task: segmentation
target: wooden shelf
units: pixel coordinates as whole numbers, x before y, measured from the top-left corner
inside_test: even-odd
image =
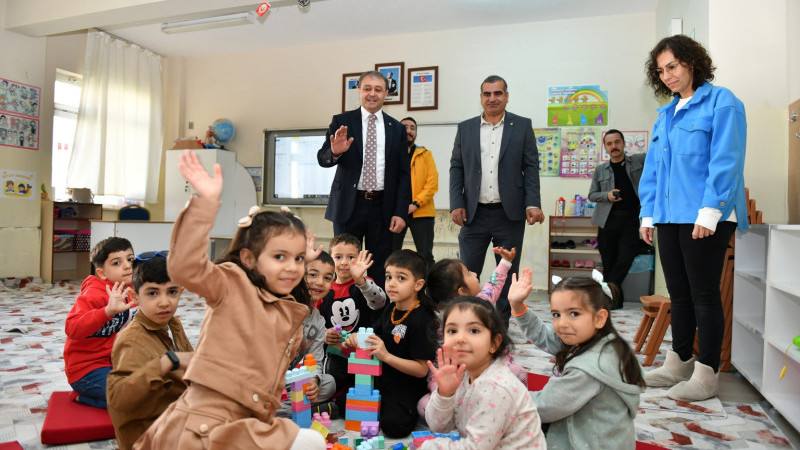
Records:
[[[92,219],[102,219],[102,205],[89,203],[65,202],[41,201],[41,226],[42,234],[41,257],[41,278],[48,283],[52,283],[53,281],[83,279],[91,273],[91,265],[88,250],[76,250],[74,246],[72,250],[55,250],[54,245],[54,235],[58,232],[82,233],[88,242]],[[71,207],[71,217],[63,217],[64,211]]]
[[[583,240],[597,237],[597,228],[591,221],[591,216],[550,216],[548,220],[550,242],[561,242],[565,243],[571,239],[574,243],[576,248],[549,248],[548,257],[548,291],[553,290],[552,275],[567,276],[583,276],[590,277],[593,268],[574,268],[575,261],[592,260],[597,267],[601,262],[599,251],[595,248],[583,245]],[[566,260],[570,261],[570,267],[555,267],[551,265],[552,261],[557,260]]]

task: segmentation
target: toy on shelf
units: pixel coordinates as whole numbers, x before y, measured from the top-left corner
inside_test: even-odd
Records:
[[[299,426],[303,428],[309,428],[312,426],[311,411],[311,405],[305,394],[311,378],[318,375],[317,364],[313,354],[307,354],[302,367],[286,371],[285,378],[286,384],[290,391],[290,395],[292,415],[292,420]]]
[[[369,423],[366,429],[368,434],[375,432],[373,436],[377,434],[379,428],[380,392],[374,389],[374,382],[373,377],[382,374],[381,364],[377,357],[369,355],[368,346],[366,339],[373,334],[373,329],[360,327],[357,334],[358,346],[355,352],[351,352],[348,358],[348,373],[355,374],[355,387],[349,389],[346,397],[345,430],[359,432],[364,436],[364,429],[362,423]]]

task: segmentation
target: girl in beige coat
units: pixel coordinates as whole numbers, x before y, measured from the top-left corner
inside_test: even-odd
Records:
[[[180,398],[172,404],[134,445],[134,449],[324,449],[325,443],[320,434],[313,430],[301,429],[290,420],[275,417],[284,385],[284,373],[302,341],[302,321],[309,313],[307,290],[302,286],[306,249],[305,227],[299,218],[286,212],[254,212],[239,221],[239,228],[223,261],[217,264],[210,262],[206,252],[222,189],[222,174],[219,165],[215,165],[213,177],[206,172],[195,154],[188,151],[180,159],[178,168],[196,193],[178,217],[173,229],[168,258],[168,270],[173,280],[206,300],[207,307],[194,357],[187,369],[184,379],[191,384]]]

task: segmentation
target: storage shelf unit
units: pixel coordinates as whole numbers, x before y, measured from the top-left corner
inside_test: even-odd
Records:
[[[735,261],[732,333],[732,363],[762,394],[793,427],[800,430],[800,350],[792,344],[793,337],[800,334],[800,284],[797,280],[797,264],[800,253],[800,225],[755,225],[743,234],[737,232],[736,241],[737,257]],[[785,378],[778,378],[785,363],[787,368]]]
[[[41,206],[42,217],[41,222],[42,237],[41,254],[41,277],[45,282],[50,283],[54,281],[82,279],[91,273],[89,258],[90,250],[88,246],[77,249],[74,245],[71,249],[64,248],[56,249],[54,243],[54,234],[61,232],[75,236],[81,235],[88,242],[91,226],[90,219],[102,219],[102,205],[89,203],[42,201]]]
[[[598,249],[584,245],[584,241],[595,239],[597,235],[597,228],[591,221],[591,216],[550,216],[548,220],[550,241],[548,259],[548,292],[553,288],[552,276],[556,275],[561,277],[574,276],[591,276],[592,268],[574,267],[576,261],[592,261],[596,266],[600,266],[601,261]],[[552,242],[565,243],[571,240],[575,244],[575,248],[553,248]],[[569,261],[569,267],[553,267],[553,260],[561,261],[565,260]],[[597,269],[602,271],[602,267]]]

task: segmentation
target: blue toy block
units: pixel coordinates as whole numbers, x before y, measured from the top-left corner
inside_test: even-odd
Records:
[[[293,369],[289,371],[286,371],[285,378],[285,383],[288,384],[299,381],[304,381],[318,375],[318,370],[309,371],[305,366]]]
[[[374,447],[368,442],[363,442],[355,449],[358,450],[374,450]]]
[[[406,446],[402,443],[397,443],[391,447],[391,450],[402,450],[406,449]]]
[[[374,334],[374,330],[370,327],[368,328],[360,327],[357,334],[358,342],[358,348],[366,348],[370,346],[366,341],[368,337]]]
[[[415,438],[433,436],[431,432],[429,431],[412,431],[411,433],[412,439]]]
[[[292,412],[292,421],[296,423],[299,427],[304,428],[310,428],[312,423],[311,417],[311,413],[310,409],[304,411],[298,412]]]
[[[348,445],[348,437],[346,436],[340,436],[338,439],[338,443],[339,443],[346,446]]]
[[[370,394],[367,394],[359,392],[354,388],[349,388],[346,399],[369,401],[376,402],[380,402],[380,392],[377,390],[372,390]]]
[[[374,412],[362,411],[347,409],[345,413],[345,420],[362,421],[368,421],[379,422],[379,414]]]

